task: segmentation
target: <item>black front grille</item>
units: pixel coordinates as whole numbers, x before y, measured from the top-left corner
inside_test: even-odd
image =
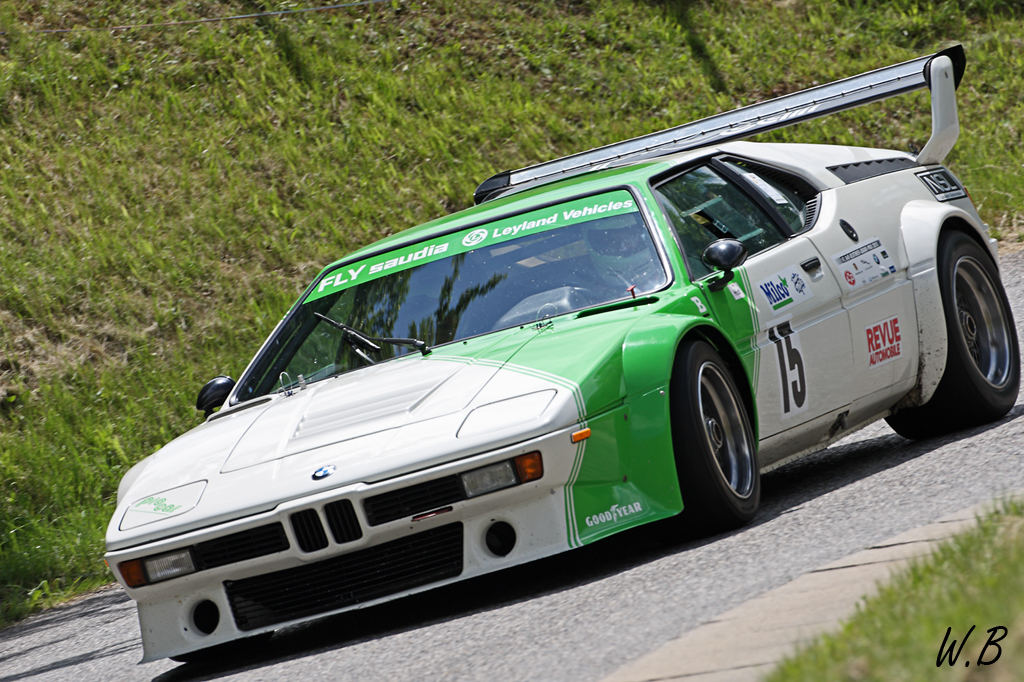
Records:
[[[454,475],[426,482],[368,498],[363,502],[369,525],[373,526],[452,504],[466,498],[459,476]]]
[[[341,544],[362,538],[362,532],[351,501],[346,499],[325,505],[324,511],[335,542]]]
[[[291,523],[298,543],[301,550],[307,553],[319,550],[327,547],[328,543],[327,537],[317,512],[313,509],[307,509],[290,515]]]
[[[281,522],[243,531],[197,544],[193,549],[198,566],[196,570],[205,570],[270,554],[287,550],[290,546]]]
[[[223,582],[237,626],[245,631],[330,611],[460,575],[463,569],[463,528],[461,523],[454,523],[383,544],[307,565],[241,580]]]

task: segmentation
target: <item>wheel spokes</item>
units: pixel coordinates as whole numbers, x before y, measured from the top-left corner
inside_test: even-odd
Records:
[[[980,263],[970,257],[963,257],[957,263],[954,275],[955,298],[959,330],[969,353],[976,366],[986,381],[995,386],[1003,386],[1009,379],[1012,361],[1007,318],[997,289]]]
[[[700,408],[707,442],[723,479],[740,498],[749,496],[753,488],[755,472],[754,450],[743,424],[740,406],[719,368],[710,363],[705,363],[699,370],[699,384]]]

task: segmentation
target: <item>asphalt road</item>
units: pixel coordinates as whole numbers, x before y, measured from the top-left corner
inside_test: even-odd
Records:
[[[1008,416],[998,423],[936,440],[913,442],[902,439],[881,422],[824,451],[764,476],[762,509],[752,526],[700,542],[673,539],[668,528],[654,524],[557,557],[378,607],[281,631],[256,651],[236,655],[213,666],[181,665],[166,660],[140,666],[141,644],[134,606],[119,588],[106,589],[0,632],[0,680],[154,680],[162,682],[193,680],[353,680],[366,681],[549,680],[595,681],[630,661],[744,601],[783,584],[816,567],[954,511],[1024,487],[1024,405],[1020,400]],[[1003,274],[1022,340],[1024,315],[1024,253],[1003,255]]]

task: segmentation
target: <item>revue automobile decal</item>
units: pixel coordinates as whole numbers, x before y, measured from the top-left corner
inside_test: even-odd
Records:
[[[898,316],[893,317],[877,322],[865,328],[869,359],[868,364],[869,369],[877,367],[901,357],[901,336]]]

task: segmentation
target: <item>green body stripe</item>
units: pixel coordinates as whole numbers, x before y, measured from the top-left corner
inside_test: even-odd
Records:
[[[586,440],[584,439],[577,444],[573,467],[568,481],[565,486],[565,504],[567,519],[567,534],[570,547],[577,547],[582,545],[576,520],[575,507],[575,502],[572,490],[581,470],[585,448]],[[586,428],[586,422],[580,422],[580,428]]]
[[[584,400],[578,384],[568,379],[540,370],[498,360],[466,358],[457,356],[437,357],[430,356],[430,360],[450,361],[496,367],[536,378],[543,379],[567,389],[571,392],[578,412],[578,428],[581,430],[586,428]],[[586,439],[577,444],[574,460],[570,475],[564,489],[565,499],[567,539],[570,547],[582,546],[577,526],[572,487],[581,471],[585,449]]]
[[[759,325],[756,307],[754,300],[753,291],[746,268],[740,268],[741,275],[747,295],[749,313],[751,318],[751,325],[752,333],[749,341],[751,350],[754,356],[753,363],[752,390],[756,397],[757,393],[760,371],[761,354],[757,342],[757,337],[760,330]]]

